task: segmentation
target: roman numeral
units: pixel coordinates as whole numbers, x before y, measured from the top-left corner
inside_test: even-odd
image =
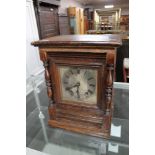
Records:
[[[69,75],[65,75],[65,77],[69,78]]]
[[[80,74],[80,69],[77,69],[77,73]]]
[[[89,82],[91,80],[95,78],[91,77],[89,78],[88,79]]]
[[[85,92],[85,95],[88,95],[88,92]]]
[[[70,90],[69,91],[70,95],[73,96],[74,94],[74,92]]]
[[[94,93],[89,89],[88,88],[88,92],[92,94]]]
[[[87,71],[87,69],[84,74],[84,77],[85,75]]]
[[[70,87],[67,87],[64,89],[69,90],[70,90]]]
[[[88,85],[94,87],[96,86],[93,84]]]
[[[74,71],[70,70],[70,73],[73,74],[73,72]]]

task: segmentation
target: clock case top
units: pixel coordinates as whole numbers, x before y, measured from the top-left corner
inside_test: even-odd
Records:
[[[108,138],[110,134],[111,121],[112,113],[112,103],[113,85],[116,54],[116,48],[121,44],[121,40],[119,35],[113,35],[109,34],[107,35],[72,35],[58,36],[45,39],[38,41],[33,42],[32,44],[39,47],[40,53],[40,57],[44,64],[45,70],[45,76],[47,87],[47,91],[50,103],[49,106],[49,119],[48,124],[54,127],[62,128],[68,130],[80,133],[87,134],[100,137]],[[97,69],[98,73],[98,84],[97,105],[78,104],[69,102],[64,104],[61,99],[60,88],[60,76],[58,70],[58,66],[63,66],[86,67],[88,68]]]
[[[104,47],[102,46],[116,47],[120,46],[122,43],[122,41],[120,35],[114,34],[106,34],[102,35],[64,35],[52,37],[44,39],[38,41],[32,42],[32,45],[41,47],[46,46],[52,46],[50,47],[57,46],[73,46],[71,47],[78,46],[88,46],[93,47],[91,46]]]

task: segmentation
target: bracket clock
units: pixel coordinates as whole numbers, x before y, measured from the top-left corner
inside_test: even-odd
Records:
[[[112,105],[113,85],[115,64],[116,48],[121,45],[121,40],[119,35],[109,34],[104,35],[69,35],[59,36],[48,38],[41,40],[33,42],[32,44],[39,47],[40,57],[43,62],[45,69],[45,76],[47,87],[47,91],[49,99],[49,105],[48,109],[49,113],[49,117],[48,124],[53,127],[58,128],[62,128],[71,131],[90,135],[99,137],[108,138],[110,134],[110,130],[112,114]]]

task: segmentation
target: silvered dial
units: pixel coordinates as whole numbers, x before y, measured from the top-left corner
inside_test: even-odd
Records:
[[[90,98],[93,94],[94,95],[96,88],[96,76],[92,70],[88,69],[72,68],[68,68],[64,73],[62,78],[63,86],[65,91],[70,97],[80,101]]]

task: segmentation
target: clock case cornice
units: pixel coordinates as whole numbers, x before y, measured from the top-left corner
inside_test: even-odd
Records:
[[[38,41],[32,42],[32,45],[40,47],[104,47],[117,47],[121,45],[122,45],[122,41],[120,35],[115,34],[115,35],[110,34],[106,34],[104,35],[65,35],[52,37],[44,39]]]

